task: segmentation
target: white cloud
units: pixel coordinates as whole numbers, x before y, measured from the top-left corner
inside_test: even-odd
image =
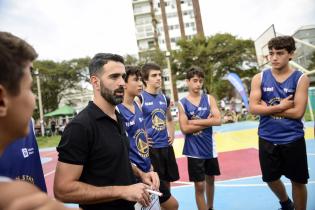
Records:
[[[110,52],[122,54],[136,54],[137,50],[131,0],[58,0],[0,0],[0,26],[1,30],[8,31],[28,40],[36,49],[40,55],[40,59],[48,59],[61,60],[87,56],[92,56],[98,52]],[[312,0],[293,0],[289,1],[285,0],[222,0],[218,1],[200,0],[204,29],[207,36],[220,32],[228,32],[243,38],[250,38],[255,39],[267,28],[272,24],[275,24],[276,31],[286,34],[291,34],[302,25],[315,24],[315,2]]]

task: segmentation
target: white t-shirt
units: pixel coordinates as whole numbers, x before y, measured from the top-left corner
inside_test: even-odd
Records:
[[[0,182],[7,182],[12,181],[10,178],[2,176],[0,176]]]

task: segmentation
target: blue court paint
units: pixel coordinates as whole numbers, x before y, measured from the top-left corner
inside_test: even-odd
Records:
[[[265,183],[263,183],[260,176],[253,177],[216,182],[214,208],[220,210],[277,210],[280,206],[277,199]],[[308,162],[310,177],[307,187],[308,191],[308,203],[307,210],[315,210],[315,139],[307,141]],[[172,187],[172,194],[178,201],[180,205],[179,210],[196,210],[197,208],[195,203],[194,190],[193,185],[189,186]],[[283,176],[282,180],[285,184],[288,193],[291,198],[292,191],[290,181]]]

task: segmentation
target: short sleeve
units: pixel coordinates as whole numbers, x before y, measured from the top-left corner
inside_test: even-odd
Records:
[[[80,165],[84,165],[87,161],[89,153],[89,141],[91,141],[92,137],[88,131],[86,127],[81,124],[77,123],[70,123],[65,129],[62,136],[61,140],[57,148],[58,153],[59,151],[59,156],[58,160],[66,163]]]

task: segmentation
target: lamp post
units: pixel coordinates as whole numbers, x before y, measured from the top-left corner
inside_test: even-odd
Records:
[[[40,119],[40,121],[41,133],[43,137],[45,134],[44,122],[43,113],[42,103],[41,90],[39,75],[39,72],[37,68],[34,72],[35,76],[36,76],[36,80],[38,93],[38,100]]]
[[[174,102],[175,102],[174,96],[173,81],[171,67],[170,56],[170,52],[168,51],[166,51],[165,56],[166,54],[167,62],[167,66],[170,82],[171,89],[170,87],[171,93],[171,101]]]

